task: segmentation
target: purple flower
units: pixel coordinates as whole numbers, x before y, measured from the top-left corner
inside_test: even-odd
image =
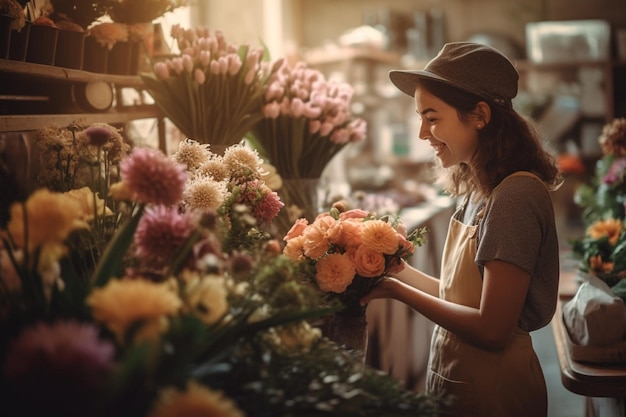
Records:
[[[170,260],[192,235],[194,231],[195,225],[191,212],[180,214],[177,208],[170,208],[162,206],[147,208],[139,223],[133,239],[137,249],[136,253],[141,260],[142,264],[157,268],[163,267]]]
[[[173,205],[179,203],[182,197],[187,177],[184,166],[178,164],[159,151],[148,148],[134,148],[129,158],[121,162],[121,174],[123,182],[127,184],[130,191],[136,195],[139,201],[146,204],[163,205]]]
[[[92,126],[88,128],[82,132],[88,137],[89,143],[95,146],[102,146],[106,144],[113,136],[111,130],[105,127],[101,126]]]
[[[45,415],[80,416],[88,410],[90,400],[113,369],[114,344],[98,339],[98,330],[95,326],[74,321],[60,321],[52,324],[38,323],[24,330],[9,346],[3,371],[11,395],[7,397],[18,404],[22,415],[38,415],[32,413],[41,411]]]
[[[259,223],[271,222],[276,216],[284,205],[277,193],[272,191],[263,181],[257,180],[252,180],[241,185],[241,196],[238,202],[245,205],[251,209],[251,213]]]

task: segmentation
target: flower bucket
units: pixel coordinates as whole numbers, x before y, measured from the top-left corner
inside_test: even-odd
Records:
[[[14,30],[11,31],[10,48],[9,55],[9,59],[13,60],[22,61],[26,61],[26,55],[30,33],[30,29],[32,25],[29,21],[24,26],[20,31]]]
[[[9,57],[9,52],[12,32],[11,27],[12,18],[9,16],[4,14],[0,14],[0,58],[5,59]]]
[[[131,59],[131,43],[127,41],[120,41],[115,43],[111,50],[109,52],[108,59],[107,72],[108,74],[123,75],[127,75],[130,73]]]
[[[56,66],[75,69],[82,69],[83,64],[84,44],[85,36],[83,32],[64,30],[60,30],[59,33],[57,43],[57,47],[54,64]]]
[[[33,24],[30,28],[28,39],[28,44],[26,54],[26,61],[34,63],[49,65],[53,65],[55,57],[59,29],[50,26]]]
[[[98,73],[107,73],[108,51],[107,47],[99,44],[93,36],[87,36],[84,38],[83,59],[83,70]]]
[[[305,218],[312,223],[320,212],[319,184],[320,178],[282,178],[282,187],[277,191],[285,206],[274,221],[277,231],[278,236],[284,236],[289,230],[297,218]]]
[[[369,337],[366,313],[354,316],[339,314],[334,314],[329,320],[326,325],[326,337],[339,345],[355,352],[364,364],[367,355],[368,337]]]

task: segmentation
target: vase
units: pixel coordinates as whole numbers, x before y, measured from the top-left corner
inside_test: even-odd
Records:
[[[282,178],[282,185],[278,192],[281,200],[285,205],[272,223],[276,230],[275,233],[280,237],[284,237],[298,218],[306,218],[309,223],[313,222],[320,212],[319,178]]]
[[[130,73],[131,59],[131,43],[127,41],[120,41],[115,43],[109,52],[108,56],[107,73],[114,75],[127,75]]]
[[[83,70],[98,73],[107,73],[108,51],[107,47],[101,44],[92,36],[86,36],[84,40],[83,61]]]
[[[28,62],[49,65],[53,65],[55,57],[59,29],[51,26],[32,24],[30,27],[28,38],[28,44],[26,52],[26,61]]]
[[[367,317],[364,308],[362,314],[354,315],[336,313],[331,316],[326,324],[326,337],[339,345],[353,352],[362,363],[365,363],[368,343],[368,328]]]
[[[84,44],[85,34],[82,32],[67,30],[60,30],[57,41],[57,46],[54,64],[60,67],[75,69],[82,69],[83,64]]]
[[[8,15],[4,14],[0,14],[0,58],[5,59],[9,57],[9,53],[11,40],[11,36],[12,32],[11,25],[13,19]]]
[[[11,31],[10,46],[9,55],[9,59],[19,61],[25,61],[29,39],[30,31],[32,24],[27,21],[20,31],[14,29]]]

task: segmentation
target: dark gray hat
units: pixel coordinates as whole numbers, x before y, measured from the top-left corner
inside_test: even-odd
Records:
[[[511,107],[511,101],[517,94],[519,74],[509,59],[499,51],[486,45],[464,42],[446,43],[437,56],[430,61],[423,70],[393,70],[389,72],[389,77],[392,83],[405,94],[413,97],[419,78],[427,78],[445,83],[501,105]]]

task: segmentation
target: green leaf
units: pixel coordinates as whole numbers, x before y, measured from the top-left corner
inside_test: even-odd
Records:
[[[110,278],[114,276],[119,276],[123,271],[123,263],[124,257],[133,239],[134,234],[140,219],[144,211],[144,206],[140,205],[138,210],[124,226],[118,230],[113,238],[105,250],[96,267],[93,279],[94,285],[99,287],[106,285]]]

